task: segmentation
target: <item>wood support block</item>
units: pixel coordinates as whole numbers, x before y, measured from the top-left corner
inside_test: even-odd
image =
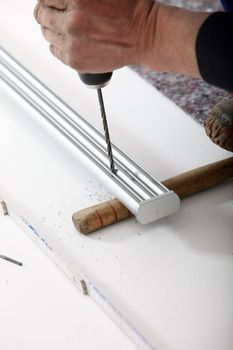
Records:
[[[87,234],[95,231],[101,228],[108,226],[112,224],[123,220],[132,216],[131,212],[120,202],[116,198],[108,201],[100,203],[96,205],[81,210],[73,214],[72,220],[76,228],[82,233]]]
[[[176,176],[168,179],[162,182],[167,188],[174,191],[181,199],[212,187],[222,182],[233,178],[233,157],[226,159],[200,167]],[[88,234],[97,230],[128,218],[132,215],[126,207],[116,199],[113,199],[81,210],[73,214],[72,220],[75,226],[81,233]]]

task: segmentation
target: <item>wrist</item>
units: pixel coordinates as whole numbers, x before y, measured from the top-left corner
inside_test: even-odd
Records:
[[[196,37],[202,22],[211,14],[206,12],[196,12],[176,7],[160,4],[158,7],[155,22],[153,40],[144,57],[143,65],[147,66],[147,67],[160,72],[171,72],[199,77],[199,72],[196,57],[195,47]]]
[[[137,43],[135,49],[135,55],[134,64],[147,65],[147,63],[150,59],[149,58],[152,53],[152,49],[154,46],[155,39],[156,25],[157,15],[160,4],[153,0],[143,0],[139,2],[137,8],[138,17],[135,17],[137,30],[135,32],[137,39]]]

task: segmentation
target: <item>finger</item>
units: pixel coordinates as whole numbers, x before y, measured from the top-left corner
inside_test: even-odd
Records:
[[[38,12],[40,7],[40,3],[38,2],[35,7],[34,10],[33,15],[34,13],[34,17],[38,23],[38,18],[37,20],[38,16]]]
[[[62,33],[64,25],[63,24],[65,21],[65,12],[55,9],[40,4],[39,6],[37,5],[34,12],[37,22],[42,26],[50,29],[58,33]]]
[[[67,65],[71,65],[70,64],[68,57],[68,56],[62,48],[58,46],[50,45],[49,49],[53,56],[54,56],[59,60],[65,64]]]
[[[41,0],[41,2],[42,2],[44,6],[46,6],[54,8],[61,10],[65,10],[67,7],[67,5],[68,1],[66,0]]]
[[[63,45],[63,43],[64,39],[62,35],[53,31],[48,28],[44,27],[41,28],[44,37],[46,41],[48,41],[51,45],[55,46],[59,46]]]

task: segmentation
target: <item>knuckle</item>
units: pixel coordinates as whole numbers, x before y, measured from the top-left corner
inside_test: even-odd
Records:
[[[34,12],[34,14],[35,18],[39,24],[44,25],[51,27],[53,27],[55,24],[55,19],[53,14],[49,8],[45,8],[43,5],[39,4],[35,7]]]

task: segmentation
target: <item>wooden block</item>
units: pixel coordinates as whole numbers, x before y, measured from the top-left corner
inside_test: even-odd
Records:
[[[87,234],[97,230],[128,218],[132,215],[128,209],[121,203],[117,199],[113,199],[93,206],[88,208],[83,209],[73,214],[72,220],[76,228],[82,233]]]
[[[200,167],[184,173],[163,181],[162,183],[169,189],[174,191],[181,199],[212,187],[222,182],[233,178],[233,157],[226,159]],[[132,215],[126,207],[116,199],[113,199],[81,210],[73,214],[73,222],[75,226],[81,233],[88,234],[102,228],[130,217]]]

